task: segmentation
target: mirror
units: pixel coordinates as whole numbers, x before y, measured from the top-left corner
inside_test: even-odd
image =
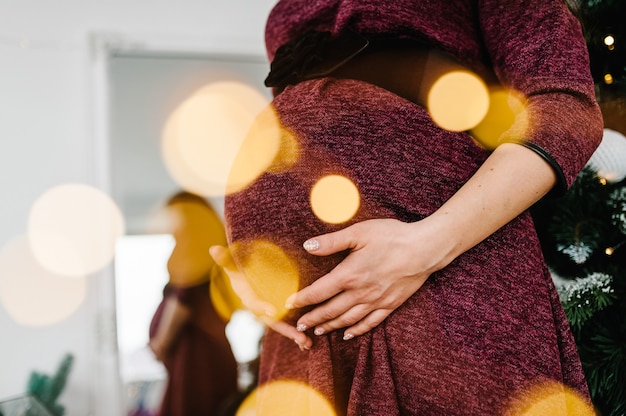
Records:
[[[269,91],[262,85],[269,66],[264,58],[255,56],[164,53],[128,51],[112,53],[108,61],[110,162],[111,166],[111,192],[126,221],[126,234],[117,245],[114,265],[117,333],[121,377],[129,413],[139,407],[152,408],[158,405],[166,373],[147,346],[150,321],[162,298],[163,288],[168,281],[167,262],[174,244],[173,238],[158,224],[159,214],[169,197],[181,190],[181,184],[174,179],[162,149],[166,126],[173,113],[187,100],[203,89],[220,82],[236,83],[254,88],[269,101]],[[227,334],[237,361],[241,369],[258,355],[258,343],[263,330],[256,320],[244,314],[235,314],[227,329]],[[223,196],[213,195],[207,199],[223,218]],[[249,375],[240,370],[239,383],[244,386],[249,382]]]

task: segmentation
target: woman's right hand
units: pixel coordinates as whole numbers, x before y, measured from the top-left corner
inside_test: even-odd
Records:
[[[210,248],[210,254],[218,265],[223,268],[230,280],[233,290],[240,298],[245,307],[255,314],[260,321],[276,332],[284,336],[293,340],[301,350],[309,350],[313,344],[312,339],[304,333],[299,331],[293,326],[282,320],[273,317],[276,313],[275,307],[270,303],[263,300],[258,297],[250,285],[245,276],[237,267],[228,248],[223,246],[214,246]]]

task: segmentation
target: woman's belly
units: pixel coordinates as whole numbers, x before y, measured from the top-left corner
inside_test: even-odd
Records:
[[[432,213],[460,188],[487,157],[487,153],[473,142],[468,133],[444,131],[433,123],[424,108],[374,85],[356,80],[324,78],[304,82],[287,88],[273,102],[273,107],[291,144],[290,163],[279,163],[240,191],[226,197],[225,212],[229,240],[236,262],[243,267],[256,241],[272,244],[292,261],[299,287],[309,284],[329,271],[343,258],[344,253],[322,258],[310,255],[301,247],[304,241],[317,235],[341,229],[353,223],[374,218],[394,218],[408,222],[416,221]],[[320,181],[329,177],[340,178],[342,185],[352,187],[337,191],[322,201],[344,212],[347,204],[355,207],[353,216],[328,218],[320,214],[313,190]],[[268,262],[286,263],[272,258]],[[348,192],[356,197],[347,199]]]

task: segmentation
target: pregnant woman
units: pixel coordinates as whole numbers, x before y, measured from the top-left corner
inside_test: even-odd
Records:
[[[276,94],[271,106],[282,126],[297,142],[289,168],[268,170],[245,188],[226,197],[226,218],[233,261],[245,275],[247,252],[233,248],[262,240],[281,250],[297,274],[299,291],[286,299],[289,315],[271,324],[263,344],[259,383],[265,386],[278,379],[302,382],[325,397],[338,415],[493,415],[509,413],[539,383],[571,389],[584,401],[589,397],[573,339],[547,268],[527,208],[546,195],[562,192],[570,185],[602,139],[602,119],[595,100],[586,47],[578,21],[561,0],[504,1],[500,0],[279,0],[267,20],[266,43],[272,69],[266,81]],[[436,124],[424,103],[423,84],[433,71],[432,64],[457,65],[524,96],[526,117],[501,134],[492,149],[480,145],[468,131],[453,131]],[[344,222],[326,221],[315,214],[310,192],[321,179],[331,176],[343,177],[358,189],[359,201],[355,215]],[[226,265],[224,249],[213,249],[212,254]],[[263,278],[268,286],[276,276],[269,271]],[[285,406],[296,397],[283,397]]]

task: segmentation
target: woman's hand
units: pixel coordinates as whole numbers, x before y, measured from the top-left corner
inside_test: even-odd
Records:
[[[155,338],[151,340],[150,340],[148,346],[149,344],[149,347],[152,351],[156,359],[160,362],[164,362],[166,358],[167,354],[167,350],[164,345],[159,339]]]
[[[518,144],[504,143],[496,148],[473,176],[445,203],[433,214],[421,221],[409,224],[389,219],[370,220],[350,226],[343,230],[313,238],[303,244],[310,254],[323,256],[348,249],[352,252],[329,273],[287,299],[288,306],[294,308],[317,305],[298,320],[297,328],[302,331],[313,327],[315,333],[320,334],[345,327],[344,338],[348,339],[365,333],[379,324],[422,286],[430,274],[443,268],[457,257],[483,240],[517,216],[546,194],[556,183],[556,173],[543,158],[532,150]]]
[[[391,219],[374,219],[355,224],[340,231],[319,236],[306,241],[303,245],[311,255],[324,256],[350,249],[350,254],[328,274],[288,298],[287,308],[299,308],[312,305],[318,305],[299,319],[297,329],[301,331],[313,328],[316,336],[346,327],[343,338],[347,340],[365,333],[378,325],[422,286],[431,273],[445,266],[445,237],[439,234],[433,221],[425,220],[410,224]]]
[[[253,290],[245,276],[237,267],[228,248],[221,246],[214,246],[210,248],[210,253],[216,263],[224,269],[230,280],[233,290],[240,298],[245,307],[256,315],[256,317],[273,330],[284,336],[293,340],[301,350],[307,350],[311,348],[313,344],[312,339],[284,321],[273,318],[276,313],[275,307],[270,303],[259,298]]]

